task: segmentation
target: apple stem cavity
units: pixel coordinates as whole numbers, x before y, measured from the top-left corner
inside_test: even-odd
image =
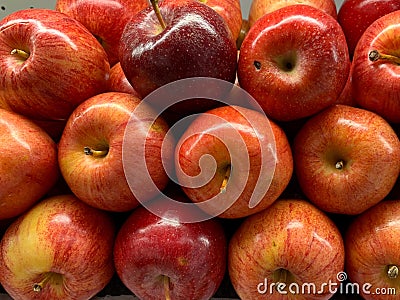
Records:
[[[294,279],[292,273],[286,269],[282,268],[278,268],[280,269],[275,270],[272,275],[273,277],[273,281],[277,283],[285,283],[290,284],[294,282]],[[275,287],[278,288],[278,286]]]
[[[95,157],[105,157],[108,153],[108,149],[104,150],[96,150],[92,149],[89,147],[84,147],[84,152],[87,156],[88,155]]]
[[[23,59],[23,60],[27,60],[28,59],[30,55],[29,52],[23,51],[25,50],[18,49],[14,49],[9,53],[12,55],[18,56],[19,57]]]
[[[398,277],[399,273],[399,268],[395,265],[389,265],[387,270],[387,274],[388,278],[392,279],[396,279]]]
[[[163,282],[164,286],[165,298],[167,300],[171,300],[170,291],[170,278],[168,276],[164,275],[163,276]]]
[[[400,57],[394,56],[395,55],[383,54],[381,53],[377,50],[373,50],[369,52],[368,56],[370,61],[374,62],[380,60],[386,60],[394,63],[398,65],[400,65]]]
[[[52,272],[49,272],[45,274],[43,279],[39,283],[35,283],[33,286],[33,291],[37,293],[41,292],[46,285],[50,280],[56,285],[61,285],[63,281],[63,277],[61,274]]]
[[[163,18],[159,8],[158,2],[160,1],[156,0],[150,0],[151,3],[154,11],[160,24],[163,30],[164,29],[166,28],[166,25]]]

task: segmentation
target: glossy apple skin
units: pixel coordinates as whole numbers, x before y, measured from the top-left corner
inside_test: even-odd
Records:
[[[279,9],[286,6],[300,4],[309,5],[321,10],[330,15],[336,19],[337,17],[337,8],[334,0],[329,0],[269,0],[252,0],[250,7],[249,14],[248,18],[250,27],[253,26],[256,21],[266,14]]]
[[[110,71],[109,84],[109,91],[114,92],[118,92],[129,93],[133,95],[138,98],[142,98],[141,97],[134,89],[127,79],[122,69],[120,62],[118,62],[112,67]]]
[[[275,123],[269,120],[259,112],[234,106],[224,106],[209,111],[199,116],[191,123],[178,143],[175,152],[176,173],[178,180],[187,196],[195,203],[203,202],[221,194],[221,187],[226,175],[226,166],[231,165],[232,169],[237,171],[231,172],[229,179],[235,184],[245,176],[249,176],[246,183],[237,200],[225,211],[217,216],[223,218],[242,218],[260,211],[272,204],[280,195],[287,186],[293,173],[293,161],[292,154],[288,140],[283,130]],[[256,207],[250,208],[249,203],[261,171],[261,142],[265,145],[272,145],[267,132],[255,132],[254,121],[262,125],[264,121],[271,126],[273,143],[275,144],[275,169],[270,186]],[[236,155],[230,152],[224,145],[222,141],[212,135],[214,132],[223,131],[224,122],[212,122],[209,115],[221,118],[236,130],[244,140],[249,158],[249,169],[239,171],[240,166],[234,166],[234,160],[229,155]],[[211,155],[216,161],[217,165],[215,174],[210,181],[199,187],[191,188],[196,184],[182,176],[183,173],[189,176],[197,176],[201,171],[199,162],[203,155]],[[212,203],[208,206],[202,207],[211,215],[216,215],[215,206],[219,203]],[[229,189],[224,193],[229,197]],[[250,115],[253,123],[249,123]]]
[[[246,218],[230,240],[228,251],[228,269],[231,281],[240,299],[267,299],[329,299],[332,295],[326,286],[324,292],[316,295],[289,295],[281,295],[276,290],[271,294],[262,294],[257,291],[257,287],[260,283],[264,283],[266,278],[269,284],[278,282],[279,278],[274,275],[274,271],[278,269],[288,270],[294,277],[294,281],[300,285],[304,283],[314,283],[319,291],[322,283],[337,282],[337,273],[343,271],[344,265],[344,246],[342,237],[336,225],[321,211],[305,200],[280,199],[263,211]]]
[[[0,23],[0,72],[3,78],[0,82],[0,107],[9,109],[34,119],[66,120],[74,108],[89,97],[106,90],[110,68],[105,51],[89,31],[77,21],[57,11],[48,9],[27,9],[15,12],[2,19]],[[25,61],[11,51],[16,48],[30,52],[29,58]]]
[[[136,0],[134,1],[126,0],[59,0],[56,3],[55,9],[75,19],[85,26],[99,41],[105,50],[110,64],[112,66],[119,61],[118,54],[119,41],[125,26],[131,17],[143,9],[149,6],[148,0]]]
[[[74,194],[85,203],[104,210],[117,212],[128,211],[139,205],[138,199],[134,195],[130,189],[125,176],[122,153],[125,129],[140,100],[131,94],[114,92],[109,92],[94,96],[83,103],[73,112],[67,123],[59,144],[58,158],[62,175]],[[160,117],[147,135],[147,127],[140,131],[134,136],[139,145],[145,138],[146,152],[146,161],[148,165],[148,171],[158,189],[154,190],[150,187],[143,185],[143,191],[147,193],[141,201],[152,198],[167,185],[169,179],[163,167],[161,153],[161,146],[164,140],[168,127]],[[96,157],[92,155],[86,155],[84,151],[85,146],[97,150],[109,150],[104,157]],[[164,161],[173,161],[173,144],[169,139],[165,139],[166,144],[170,143],[163,155]],[[148,116],[136,115],[138,124]],[[151,114],[152,110],[148,107],[147,112]],[[137,175],[140,178],[139,171]]]
[[[400,201],[396,199],[383,201],[358,216],[350,225],[345,235],[346,269],[350,280],[357,283],[361,286],[365,283],[369,283],[373,286],[368,290],[372,293],[375,292],[375,288],[379,288],[383,290],[389,291],[389,288],[396,288],[397,293],[400,287],[400,278],[390,279],[387,275],[387,267],[391,265],[400,265],[400,217]],[[393,299],[397,297],[393,295],[373,295],[364,293],[360,288],[362,297],[367,300],[374,299],[374,300]]]
[[[351,62],[350,65],[350,69],[347,81],[342,91],[335,102],[335,104],[339,104],[351,106],[357,107],[357,103],[355,100],[353,96],[352,89],[352,74],[353,62]]]
[[[361,213],[370,207],[376,204],[386,197],[393,187],[399,174],[400,168],[400,142],[392,127],[379,115],[363,109],[341,105],[335,105],[310,119],[301,129],[295,139],[293,149],[294,155],[295,169],[300,187],[307,197],[322,210],[334,213],[353,215]],[[343,161],[343,168],[337,168],[336,163]]]
[[[183,223],[179,221],[181,215],[190,213],[190,211],[178,211],[171,208],[161,206],[156,203],[153,207],[158,209],[159,217],[152,213],[142,206],[135,209],[122,226],[117,236],[114,249],[114,260],[117,273],[125,285],[139,298],[152,300],[159,299],[166,299],[162,276],[169,276],[170,299],[184,300],[191,299],[210,299],[217,290],[222,281],[226,270],[227,242],[224,231],[218,220],[214,219],[193,223]],[[162,217],[167,216],[168,220]]]
[[[338,12],[338,21],[342,28],[345,34],[349,50],[350,57],[352,58],[357,44],[364,31],[377,19],[393,11],[400,9],[400,1],[396,0],[344,0]]]
[[[59,171],[57,159],[57,147],[54,141],[40,128],[32,122],[24,117],[8,110],[0,109],[0,150],[1,154],[0,173],[0,219],[10,218],[19,215],[27,210],[50,190],[57,180],[59,176]]]
[[[238,67],[238,78],[240,86],[252,95],[259,103],[264,110],[268,117],[280,121],[289,121],[310,116],[333,104],[340,94],[344,87],[348,78],[350,63],[344,34],[336,20],[320,10],[308,5],[290,5],[266,15],[260,19],[250,29],[241,46]]]
[[[0,245],[0,282],[9,295],[15,299],[89,299],[101,291],[110,280],[115,271],[113,263],[112,253],[115,234],[115,227],[111,219],[106,213],[88,206],[72,195],[62,195],[54,197],[46,198],[12,223],[4,235]],[[35,292],[33,288],[34,284],[41,282],[50,272],[62,274],[63,282],[58,285],[50,278],[39,292]]]
[[[239,36],[242,24],[242,13],[240,0],[197,0],[200,2],[205,4],[213,9],[224,19],[228,26],[231,32],[233,40],[236,41]]]
[[[235,79],[237,61],[236,56],[237,52],[235,42],[224,20],[212,8],[196,1],[183,1],[165,0],[160,3],[160,10],[166,23],[166,27],[163,31],[152,7],[143,10],[132,18],[125,28],[121,39],[120,54],[120,60],[121,66],[128,80],[136,91],[143,97],[158,88],[166,84],[180,79],[192,77],[210,77],[225,80],[233,83]]]
[[[400,82],[397,80],[400,72],[397,64],[385,60],[371,61],[368,56],[371,50],[377,50],[383,54],[391,54],[396,56],[397,50],[400,46],[400,42],[397,38],[400,33],[400,11],[396,11],[385,15],[374,22],[367,29],[361,37],[354,52],[353,62],[354,66],[352,70],[352,94],[359,106],[375,112],[383,117],[391,123],[400,123],[400,100],[397,92],[400,88]]]

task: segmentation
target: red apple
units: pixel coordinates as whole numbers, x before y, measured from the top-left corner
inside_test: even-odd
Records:
[[[146,97],[149,93],[166,84],[177,80],[192,77],[211,77],[234,82],[236,74],[237,54],[235,42],[223,18],[211,8],[196,1],[186,1],[164,0],[159,4],[159,9],[150,7],[143,10],[133,17],[127,25],[121,38],[120,55],[121,66],[128,80],[134,88],[142,97]]]
[[[57,180],[59,176],[59,172],[57,160],[57,148],[55,143],[46,132],[29,120],[22,116],[4,109],[0,109],[0,184],[0,219],[10,218],[19,215],[27,210],[50,190]]]
[[[114,92],[118,92],[129,93],[135,96],[136,97],[141,98],[141,97],[134,89],[127,79],[122,69],[120,62],[118,62],[112,67],[110,71],[109,84],[109,91]]]
[[[9,295],[14,299],[83,299],[89,299],[103,289],[110,280],[114,273],[114,269],[112,253],[115,233],[114,225],[110,217],[104,212],[95,209],[85,204],[72,195],[64,195],[45,199],[39,203],[11,224],[2,238],[0,246],[0,282]]]
[[[82,24],[60,12],[48,9],[28,9],[16,11],[7,16],[0,21],[0,73],[3,79],[0,83],[0,107],[10,109],[34,119],[66,120],[76,106],[88,98],[107,89],[107,82],[110,68],[105,51],[89,31]]]
[[[141,100],[128,93],[109,92],[94,96],[83,103],[73,112],[67,123],[59,144],[59,164],[63,177],[74,194],[85,203],[104,210],[119,212],[131,210],[139,204],[137,197],[132,192],[125,177],[126,172],[133,172],[141,190],[136,192],[141,195],[139,201],[145,201],[154,197],[167,185],[169,179],[164,168],[163,161],[173,161],[173,143],[171,139],[165,137],[168,130],[166,123],[160,118],[156,119],[152,110],[149,106],[141,106],[141,114],[135,111]],[[142,172],[147,172],[154,181],[155,187],[140,183],[145,175],[139,172],[136,166],[138,158],[144,160],[148,167]],[[128,143],[124,150],[133,154],[123,162],[123,143]],[[138,149],[142,145],[146,147],[144,157],[137,157]],[[131,134],[125,132],[128,122],[134,122],[129,126],[136,126]],[[161,155],[161,147],[165,138],[166,151]],[[154,117],[155,122],[151,124],[146,123],[149,117]],[[129,156],[128,152],[125,156]]]
[[[64,13],[80,22],[82,24],[94,35],[104,48],[107,54],[111,66],[112,66],[119,61],[118,54],[119,41],[125,26],[131,17],[143,9],[149,6],[148,0],[137,0],[133,1],[129,0],[57,0],[55,8],[56,10]]]
[[[352,71],[353,63],[351,62],[349,75],[345,85],[342,91],[335,102],[335,104],[341,104],[351,106],[357,106],[357,104],[353,96],[352,91],[352,79],[351,75]]]
[[[265,209],[275,201],[287,186],[292,176],[293,165],[291,149],[285,134],[279,126],[269,120],[260,112],[237,106],[223,106],[199,115],[188,127],[178,142],[175,154],[176,173],[178,181],[190,199],[211,215],[226,218],[241,218]],[[213,160],[206,161],[206,156],[211,156]]]
[[[296,175],[302,190],[309,199],[321,209],[329,212],[353,215],[361,213],[385,198],[393,187],[400,172],[400,141],[392,128],[385,120],[375,113],[363,109],[341,105],[337,105],[329,108],[310,119],[301,129],[295,139],[293,149]]]
[[[305,200],[280,199],[263,211],[246,218],[230,240],[228,254],[228,269],[232,284],[241,299],[329,299],[333,295],[335,287],[338,283],[337,274],[344,269],[344,247],[342,237],[336,225],[321,211]]]
[[[233,40],[236,41],[239,37],[242,25],[242,13],[240,0],[196,0],[210,7],[220,15],[225,21],[227,25],[231,32]]]
[[[192,210],[176,210],[156,200],[152,206],[160,216],[154,214],[142,207],[136,208],[122,226],[116,238],[114,250],[114,260],[117,273],[124,284],[137,296],[141,299],[172,299],[176,300],[199,299],[210,299],[217,290],[224,276],[226,269],[227,243],[224,231],[220,223],[214,219],[192,223],[181,223],[181,217],[187,219]]]
[[[345,0],[340,7],[338,14],[338,21],[342,28],[345,34],[349,50],[350,57],[353,57],[354,50],[361,36],[364,32],[375,20],[384,15],[396,10],[400,10],[400,1],[396,0]]]
[[[56,142],[58,142],[60,138],[65,127],[66,121],[67,120],[37,120],[31,119],[31,121],[40,127]]]
[[[255,22],[266,14],[287,6],[301,4],[305,5],[309,5],[316,8],[321,10],[330,15],[336,19],[337,17],[337,11],[336,2],[333,0],[252,0],[250,5],[249,14],[248,18],[250,27],[253,26]]]
[[[396,299],[400,286],[400,278],[399,274],[400,262],[400,200],[387,200],[379,203],[357,217],[351,224],[346,233],[345,240],[346,266],[346,270],[351,281],[358,285],[361,296],[366,300],[383,300]]]
[[[289,121],[310,116],[333,104],[339,96],[345,85],[348,78],[350,63],[345,37],[339,24],[334,18],[320,10],[308,5],[290,5],[270,13],[258,20],[250,29],[241,46],[238,67],[238,78],[240,86],[252,95],[259,103],[264,110],[268,117],[281,121]]]
[[[396,123],[400,123],[400,100],[397,93],[400,89],[400,83],[398,79],[400,72],[399,66],[400,62],[400,57],[397,51],[400,47],[400,42],[397,37],[400,33],[400,11],[396,11],[391,13],[387,14],[373,22],[365,31],[361,37],[354,52],[352,74],[352,94],[359,106],[377,113],[390,122]]]

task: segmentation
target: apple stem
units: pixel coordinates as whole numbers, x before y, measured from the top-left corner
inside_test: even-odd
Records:
[[[343,160],[339,160],[341,161],[336,162],[335,167],[337,170],[342,170],[344,168],[344,164]]]
[[[33,286],[33,291],[38,293],[42,291],[47,282],[50,278],[50,277],[48,274],[46,275],[45,276],[41,282],[37,283],[36,282]]]
[[[169,277],[164,275],[163,278],[164,289],[165,295],[165,299],[167,300],[171,300],[170,291],[170,279]]]
[[[400,57],[395,56],[381,53],[377,50],[373,50],[369,52],[368,56],[370,61],[374,62],[379,60],[379,59],[383,60],[387,60],[399,65],[400,65]]]
[[[26,60],[27,59],[29,58],[30,54],[27,52],[20,49],[13,49],[10,54],[13,55],[17,55]]]
[[[104,157],[108,154],[108,150],[96,150],[92,149],[89,147],[84,147],[84,152],[87,156],[88,155],[95,157]]]
[[[387,272],[387,276],[391,279],[396,279],[398,276],[399,272],[399,268],[395,265],[390,265],[388,268]]]
[[[220,188],[220,193],[222,193],[226,192],[226,189],[228,181],[230,177],[231,171],[231,167],[229,166],[226,171],[225,176]]]
[[[151,3],[154,11],[160,24],[161,24],[162,29],[165,29],[166,27],[166,25],[163,18],[159,8],[158,2],[160,1],[156,0],[150,0]]]

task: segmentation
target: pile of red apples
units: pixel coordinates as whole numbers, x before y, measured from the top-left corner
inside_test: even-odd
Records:
[[[239,0],[58,0],[54,9],[27,9],[14,12],[0,21],[0,288],[14,299],[91,299],[96,296],[130,294],[142,299],[188,300],[218,297],[252,299],[400,299],[400,140],[400,1],[345,0],[340,8],[331,0],[252,0],[249,16],[243,16]]]

